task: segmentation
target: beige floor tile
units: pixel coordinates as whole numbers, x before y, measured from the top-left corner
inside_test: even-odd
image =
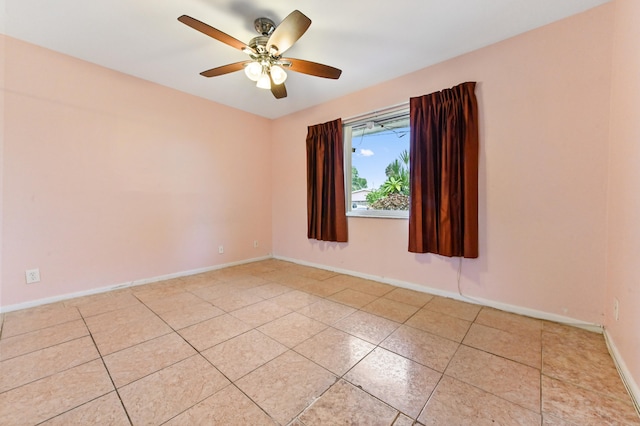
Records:
[[[175,330],[179,330],[206,320],[211,319],[224,314],[225,312],[219,308],[208,303],[204,301],[194,305],[184,306],[180,308],[162,313],[158,315],[171,327]]]
[[[571,326],[548,322],[543,322],[543,348],[546,342],[552,343],[560,341],[579,350],[583,350],[591,352],[596,351],[608,354],[609,352],[603,334],[598,333]]]
[[[473,322],[480,311],[482,306],[443,297],[436,296],[426,304],[425,308],[433,311],[442,313]]]
[[[4,314],[4,318],[2,330],[2,337],[3,339],[21,334],[30,332],[76,320],[81,319],[81,316],[77,308],[65,306],[64,303],[54,303],[52,304],[11,312]]]
[[[321,300],[323,300],[319,297],[302,291],[296,290],[292,290],[292,291],[270,299],[270,301],[288,309],[293,310],[297,310]]]
[[[9,425],[36,424],[72,409],[94,399],[113,391],[114,389],[107,372],[101,360],[95,360],[70,369],[0,394],[0,424]]]
[[[288,273],[279,277],[277,282],[293,289],[297,289],[302,290],[307,286],[311,285],[315,285],[319,283],[319,280],[291,273]]]
[[[310,267],[302,265],[294,265],[286,270],[293,270],[294,273],[301,276],[318,280],[325,280],[334,276],[339,275],[332,271]]]
[[[353,277],[355,279],[348,282],[348,285],[351,289],[368,294],[378,297],[385,295],[392,291],[395,287],[388,284],[378,282],[370,280]]]
[[[316,334],[327,328],[327,325],[323,323],[300,314],[296,312],[291,313],[259,327],[258,330],[290,348],[299,344]]]
[[[253,327],[256,327],[274,320],[290,313],[290,310],[274,303],[270,301],[263,301],[232,312],[233,313],[230,314]]]
[[[408,325],[454,341],[461,342],[471,326],[471,322],[459,318],[425,309],[421,309],[417,313],[407,320],[406,325]]]
[[[208,287],[217,285],[223,282],[213,277],[208,273],[204,273],[195,275],[187,276],[181,278],[182,282],[182,289],[185,291],[189,291],[193,292],[195,290]]]
[[[334,284],[338,284],[346,288],[352,287],[356,287],[358,282],[362,282],[366,281],[365,279],[358,277],[350,275],[342,274],[336,274],[324,280],[325,281]]]
[[[191,307],[205,301],[192,293],[184,291],[182,291],[168,297],[164,297],[152,299],[145,303],[147,307],[157,314],[161,314],[173,310]]]
[[[414,422],[414,420],[407,416],[401,413],[400,413],[396,419],[393,424],[393,426],[412,426],[417,423]]]
[[[543,413],[581,425],[640,425],[640,419],[630,402],[617,400],[570,384],[553,379],[542,375],[542,407]]]
[[[581,426],[571,422],[561,419],[551,415],[543,413],[542,426]]]
[[[82,337],[87,336],[89,332],[83,320],[75,320],[30,332],[0,340],[0,361],[2,361],[62,343]]]
[[[129,421],[119,398],[114,391],[108,394],[93,400],[53,418],[43,423],[43,425],[50,426],[87,425],[101,425],[124,426],[130,425]]]
[[[371,343],[377,345],[386,338],[400,326],[400,324],[378,316],[361,311],[357,311],[336,323],[334,327]]]
[[[121,388],[119,392],[125,407],[131,419],[134,424],[161,424],[207,398],[231,383],[200,355],[195,355],[180,362],[150,375]]]
[[[264,299],[271,299],[291,291],[293,290],[289,287],[281,284],[271,282],[266,284],[256,287],[251,290],[254,294]]]
[[[90,337],[86,336],[74,340],[49,347],[14,358],[0,362],[0,393],[60,372],[99,358],[99,355]]]
[[[249,273],[241,268],[237,267],[229,267],[227,268],[219,269],[212,271],[206,273],[209,277],[217,280],[224,281],[229,281],[235,279],[239,279],[244,278],[250,275]]]
[[[183,281],[179,278],[172,279],[160,282],[138,286],[131,289],[132,293],[140,300],[144,303],[150,303],[153,299],[162,298],[169,298],[184,292],[183,285]]]
[[[250,326],[229,314],[225,314],[202,322],[178,331],[179,334],[199,351],[202,351],[250,330]]]
[[[287,347],[265,335],[255,330],[251,330],[245,333],[217,345],[201,353],[209,361],[231,380],[234,381],[245,375],[269,361],[287,351]]]
[[[542,374],[566,382],[622,400],[627,400],[629,396],[610,355],[600,351],[589,351],[575,345],[567,344],[567,339],[560,335],[543,333],[543,342]]]
[[[213,302],[215,306],[227,312],[231,312],[254,304],[262,301],[265,299],[254,293],[253,289],[248,289],[221,297],[214,300]]]
[[[245,395],[241,392],[233,385],[229,385],[210,397],[170,420],[166,425],[170,426],[217,425],[250,425],[254,426],[267,425],[277,425],[274,421],[263,411]]]
[[[336,378],[333,374],[303,357],[291,351],[290,350],[240,379],[235,384],[273,418],[281,424],[287,424],[335,382]]]
[[[289,272],[288,272],[286,266],[285,268],[281,268],[271,271],[260,274],[260,276],[268,281],[276,283],[285,284],[287,277],[295,275]]]
[[[275,259],[271,258],[273,259],[268,259],[255,262],[249,264],[254,266],[257,272],[261,275],[267,272],[281,270],[290,266],[294,264],[285,260]]]
[[[239,276],[231,278],[228,283],[233,285],[237,290],[243,290],[255,288],[269,283],[268,281],[261,277],[257,276],[249,275],[244,276]]]
[[[362,310],[388,319],[396,322],[403,323],[419,310],[417,307],[389,299],[380,298],[363,307]]]
[[[272,259],[80,298],[0,315],[0,424],[129,424],[129,415],[135,424],[280,424],[290,426],[308,426],[312,424],[382,424],[408,426],[420,412],[418,425],[447,424],[538,424],[558,426],[581,426],[585,424],[640,424],[613,363],[602,335],[573,327],[530,318],[347,275]],[[367,308],[377,315],[356,308]]]
[[[326,324],[331,325],[337,322],[351,314],[357,311],[353,308],[336,302],[324,299],[299,309],[298,312],[306,316],[322,322]]]
[[[528,336],[523,334],[515,334],[478,324],[474,323],[471,327],[464,340],[463,344],[515,361],[540,369],[541,367],[541,338],[538,332],[531,332]]]
[[[112,353],[135,345],[172,332],[172,329],[162,320],[153,314],[138,317],[128,323],[121,324],[116,328],[109,327],[106,331],[99,332],[95,332],[89,327],[92,332],[93,338],[101,354],[105,356]]]
[[[376,347],[372,344],[341,331],[330,327],[318,334],[296,346],[294,350],[304,356],[312,360],[338,376],[342,376],[351,368]]]
[[[385,294],[384,297],[393,300],[414,306],[421,308],[428,302],[433,299],[434,296],[427,293],[401,288],[395,288],[390,292]]]
[[[328,297],[328,299],[356,308],[361,308],[361,307],[370,303],[378,298],[378,296],[374,296],[348,288]]]
[[[446,425],[525,425],[538,426],[541,422],[540,415],[479,389],[449,377],[444,376],[419,418],[418,421],[427,426]]]
[[[143,304],[138,304],[86,318],[85,321],[92,334],[104,333],[108,333],[120,330],[127,327],[134,322],[152,320],[158,316]]]
[[[141,303],[129,290],[124,291],[118,291],[103,293],[96,295],[89,296],[81,302],[76,304],[75,304],[84,318],[120,309],[131,306],[137,305]]]
[[[341,379],[335,384],[299,417],[304,424],[309,426],[320,425],[375,425],[386,426],[391,424],[399,413],[391,407],[376,399]]]
[[[171,333],[166,335],[147,341],[104,357],[104,361],[115,385],[119,388],[139,379],[185,359],[196,354],[195,350],[176,333]]]
[[[381,348],[377,348],[345,375],[344,379],[413,418],[417,418],[432,392],[441,378],[442,374],[394,353]]]
[[[443,372],[459,346],[459,344],[450,340],[407,326],[402,326],[382,342],[380,346],[435,370],[439,372]]]
[[[543,321],[507,312],[497,310],[492,308],[484,307],[478,315],[475,321],[476,323],[516,334],[523,334],[528,335],[541,331],[543,326]]]
[[[315,295],[322,297],[326,297],[336,293],[343,290],[347,288],[346,284],[329,280],[323,281],[317,281],[314,283],[307,284],[302,290]]]
[[[482,351],[462,345],[457,351],[446,370],[445,375],[450,376],[533,411],[540,412],[540,370]]]
[[[209,286],[203,287],[189,291],[204,300],[211,303],[215,302],[216,299],[227,296],[235,294],[245,289],[239,289],[235,287],[232,283],[226,282],[218,282],[217,284]]]

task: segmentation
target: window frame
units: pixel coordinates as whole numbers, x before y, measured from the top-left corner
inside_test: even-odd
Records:
[[[363,217],[393,219],[403,219],[407,220],[409,217],[409,210],[374,210],[352,209],[352,157],[353,153],[352,140],[352,128],[361,125],[366,125],[367,122],[376,121],[384,121],[392,118],[406,116],[408,121],[410,114],[409,103],[405,102],[385,109],[343,120],[343,133],[345,182],[346,214],[349,217]]]

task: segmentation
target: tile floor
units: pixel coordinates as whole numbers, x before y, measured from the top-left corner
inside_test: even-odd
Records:
[[[259,425],[264,424],[299,425],[640,425],[640,420],[610,358],[602,335],[349,276],[275,260],[269,260],[0,315],[0,424],[5,425],[129,425]]]

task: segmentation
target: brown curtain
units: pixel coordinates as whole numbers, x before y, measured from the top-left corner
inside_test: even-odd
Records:
[[[409,219],[409,251],[417,253],[434,253],[446,256],[478,257],[478,167],[479,147],[477,102],[474,91],[476,82],[466,82],[450,89],[410,99],[410,123],[411,129],[410,152],[410,177],[411,193]]]
[[[333,121],[309,127],[306,141],[307,153],[307,186],[308,238],[326,241],[347,242],[347,224],[345,200],[343,143],[342,120],[338,119]]]

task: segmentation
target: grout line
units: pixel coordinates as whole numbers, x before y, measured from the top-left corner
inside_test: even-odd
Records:
[[[98,347],[93,335],[89,327],[86,323],[85,319],[81,314],[83,322],[84,322],[87,329],[90,337],[97,352],[104,368],[112,384],[114,390],[119,400],[125,414],[130,424],[133,425],[133,423],[126,407],[123,401],[118,389],[104,360],[104,358]]]

